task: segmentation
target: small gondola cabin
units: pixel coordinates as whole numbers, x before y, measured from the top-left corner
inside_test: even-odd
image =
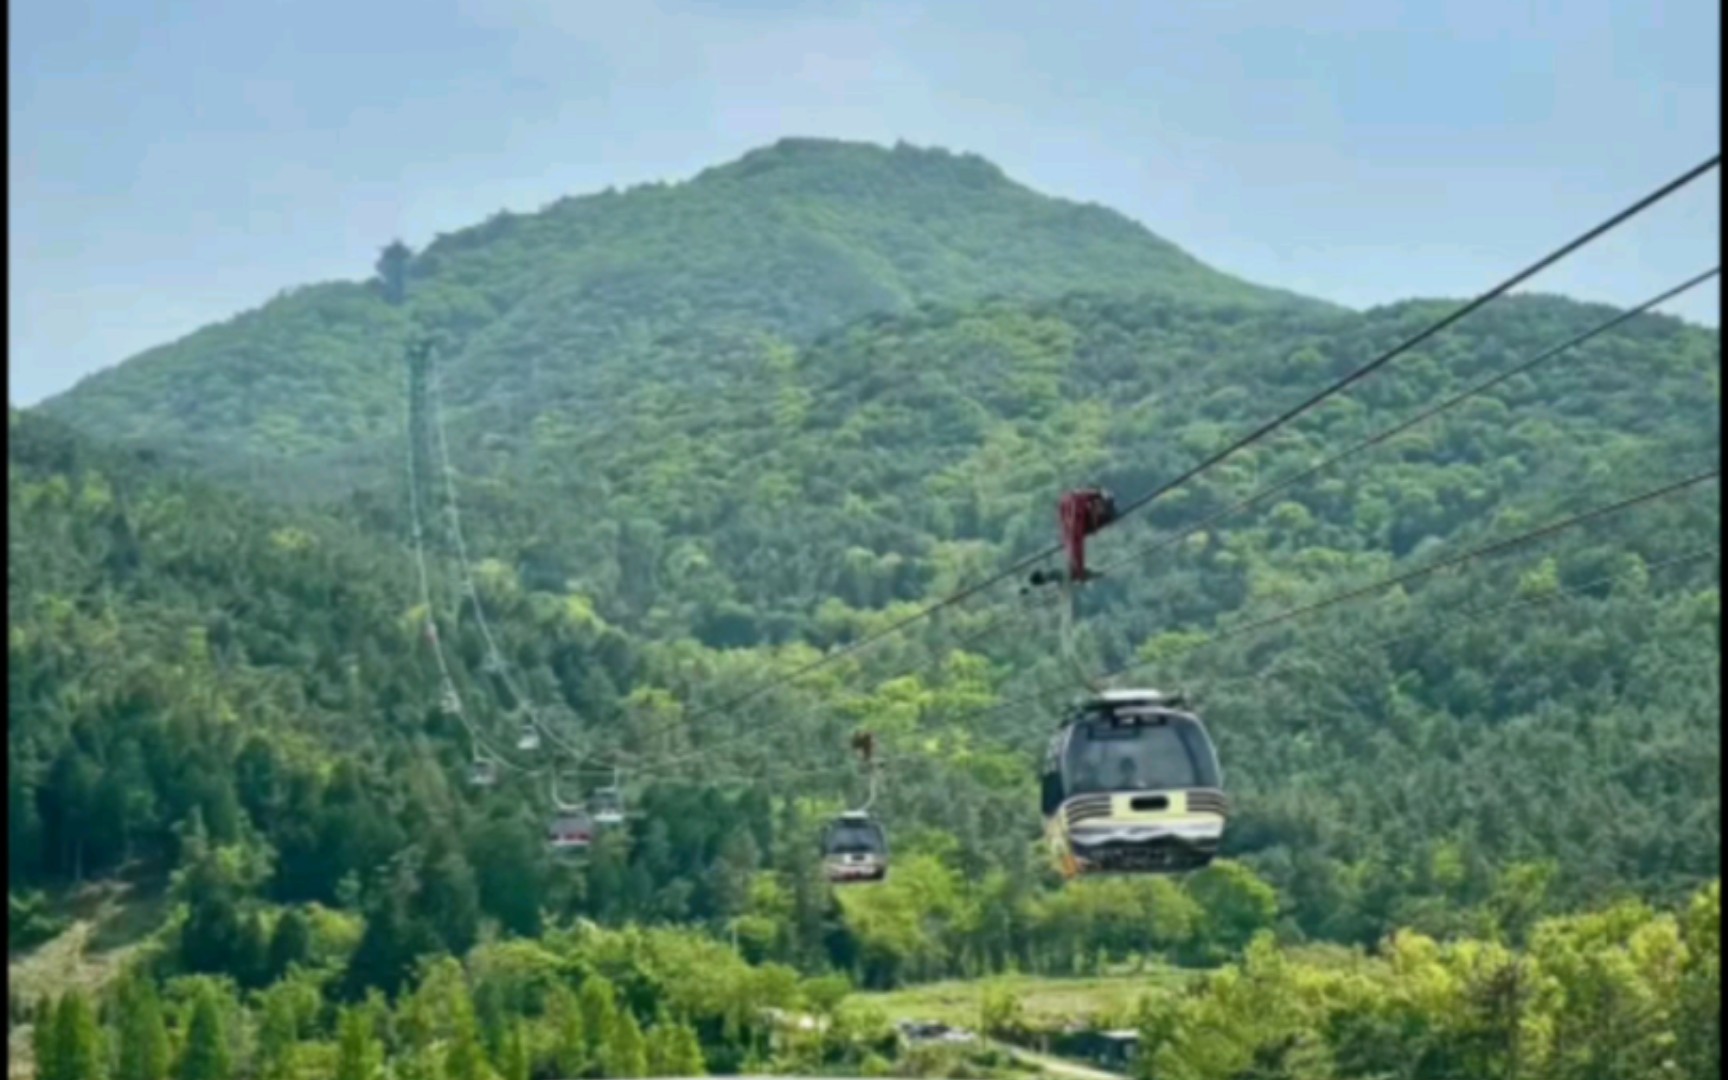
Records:
[[[822,841],[824,868],[829,881],[838,885],[867,881],[881,881],[886,877],[889,864],[889,852],[886,833],[881,825],[861,810],[842,814],[827,825]]]

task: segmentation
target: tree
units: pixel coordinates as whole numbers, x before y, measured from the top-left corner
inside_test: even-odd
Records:
[[[242,918],[239,923],[239,936],[236,945],[236,952],[227,970],[233,975],[240,986],[247,989],[258,989],[268,984],[272,974],[269,967],[269,953],[270,935],[265,927],[262,913],[254,911],[250,916]]]
[[[260,1080],[291,1080],[296,1074],[298,1024],[293,1002],[281,983],[263,995],[263,1015],[259,1024],[257,1059],[257,1069]]]
[[[343,990],[349,1000],[358,1000],[368,989],[376,989],[393,996],[406,984],[419,957],[439,951],[437,941],[424,921],[414,916],[409,905],[408,888],[400,881],[380,889],[367,908],[365,931],[349,962],[344,978]],[[405,864],[400,870],[404,877],[412,872]]]
[[[1200,938],[1212,946],[1239,953],[1260,930],[1270,927],[1276,918],[1278,902],[1276,891],[1243,864],[1228,860],[1218,860],[1191,877],[1187,883],[1188,893],[1204,912]]]
[[[105,1075],[105,1056],[102,1037],[89,1003],[78,990],[70,990],[62,999],[54,1017],[54,1052],[50,1072],[43,1074],[44,1080],[101,1080]]]
[[[579,1011],[581,1030],[585,1034],[588,1059],[595,1061],[601,1060],[605,1045],[614,1027],[618,1009],[612,984],[602,976],[592,975],[582,983],[579,993]]]
[[[1719,881],[1712,883],[1693,897],[1684,915],[1681,927],[1686,947],[1686,957],[1678,993],[1679,998],[1676,1023],[1680,1043],[1679,1054],[1686,1076],[1698,1078],[1721,1076],[1721,1011],[1720,974],[1721,890]]]
[[[509,1032],[505,1039],[504,1050],[499,1070],[503,1080],[529,1080],[530,1068],[530,1059],[527,1036],[523,1025],[518,1022],[511,1025]]]
[[[287,974],[293,965],[306,963],[311,951],[311,930],[306,918],[298,907],[290,907],[279,916],[270,938],[267,967],[269,972],[268,982],[273,982]]]
[[[986,986],[983,990],[980,1003],[980,1027],[985,1034],[993,1038],[1013,1042],[1023,1037],[1025,1033],[1025,1014],[1020,1000],[1010,987],[1003,986]]]
[[[406,298],[408,270],[412,255],[411,249],[399,240],[394,240],[382,250],[377,262],[376,269],[386,302],[400,306]]]
[[[343,1009],[340,1020],[336,1080],[372,1080],[379,1070],[378,1049],[373,1041],[370,1020],[362,1006]]]
[[[650,1028],[647,1034],[647,1066],[646,1075],[656,1077],[689,1077],[707,1075],[699,1039],[693,1027],[686,1022],[663,1019]]]
[[[220,1008],[213,989],[201,986],[195,1001],[178,1070],[178,1080],[230,1080],[232,1065]]]
[[[480,899],[474,871],[459,851],[442,845],[442,850],[422,868],[417,907],[424,913],[430,928],[450,953],[460,955],[472,947],[477,938],[480,918]]]
[[[118,998],[119,1016],[119,1032],[116,1080],[166,1080],[171,1063],[171,1051],[160,1002],[153,983],[143,974],[134,974],[123,982]]]
[[[518,821],[499,816],[487,818],[472,831],[467,852],[477,886],[479,903],[485,911],[498,919],[508,931],[524,937],[535,937],[541,932],[542,882],[542,864],[532,836],[523,829]]]
[[[32,1031],[32,1048],[37,1080],[57,1080],[64,1075],[57,1040],[56,1021],[58,1006],[56,1000],[44,998],[38,1005]]]
[[[553,986],[548,996],[547,1013],[553,1027],[553,1058],[561,1076],[574,1078],[585,1072],[591,1059],[589,1043],[585,1033],[582,1009],[575,996],[562,982]]]
[[[471,1000],[464,986],[462,992],[452,995],[450,1021],[451,1033],[445,1053],[445,1069],[447,1080],[488,1080],[491,1071],[486,1064]]]
[[[625,1080],[647,1076],[646,1048],[640,1026],[628,1009],[619,1008],[615,1013],[600,1053],[603,1075],[614,1080]]]
[[[851,981],[842,973],[828,973],[805,981],[802,988],[805,999],[818,1016],[831,1019],[852,992]]]
[[[195,810],[183,835],[181,866],[175,872],[174,893],[187,904],[187,917],[180,931],[179,958],[185,972],[234,975],[244,984],[259,975],[265,963],[266,946],[258,919],[242,915],[241,898],[267,872],[258,853],[237,845],[222,846],[212,843],[203,825],[203,815]]]

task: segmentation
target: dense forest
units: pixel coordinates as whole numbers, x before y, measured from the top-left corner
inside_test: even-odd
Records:
[[[116,981],[100,1002],[73,991],[35,1006],[33,1057],[43,1077],[79,1080],[103,1075],[218,1080],[232,1076],[362,1078],[688,1077],[735,1071],[800,1075],[973,1077],[1014,1075],[1010,1057],[995,1047],[1040,1037],[1011,994],[987,987],[977,1021],[981,1033],[1002,1043],[904,1050],[881,1010],[833,977],[804,978],[777,964],[751,965],[723,944],[671,929],[606,930],[588,926],[476,947],[464,966],[448,956],[427,962],[399,994],[343,1003],[327,995],[329,968],[299,967],[266,989],[239,996],[231,982],[204,976],[173,976],[161,990],[141,968]],[[1595,913],[1538,921],[1525,948],[1466,937],[1445,942],[1409,931],[1390,938],[1376,956],[1279,947],[1268,932],[1250,941],[1238,963],[1147,989],[1128,1011],[1104,1021],[1138,1028],[1143,1042],[1133,1070],[1139,1080],[1204,1080],[1221,1077],[1534,1078],[1616,1080],[1720,1075],[1720,890],[1713,885],[1670,912],[1629,901]]]
[[[58,899],[82,883],[124,879],[166,893],[171,914],[121,979],[94,998],[17,1002],[43,1076],[199,1076],[467,1076],[690,1075],[694,1069],[995,1070],[996,1064],[897,1060],[890,1031],[847,991],[1019,970],[1057,977],[1163,962],[1194,972],[1176,1000],[1150,993],[1140,1015],[1151,1076],[1646,1076],[1655,1061],[1714,1076],[1720,808],[1718,494],[1706,484],[1499,555],[1257,630],[1260,621],[1714,466],[1719,454],[1719,336],[1661,315],[1640,316],[1237,515],[1220,511],[1612,315],[1610,309],[1537,295],[1505,299],[1100,537],[1076,635],[1083,664],[1194,695],[1218,739],[1235,810],[1221,861],[1187,878],[1057,884],[1038,853],[1035,759],[1078,679],[1060,656],[1050,599],[1010,582],[791,681],[778,681],[1055,539],[1055,496],[1083,483],[1146,491],[1449,309],[1431,300],[1354,313],[1234,281],[1112,213],[1040,197],[975,158],[794,140],[680,183],[575,199],[439,239],[409,261],[409,302],[393,307],[378,283],[318,285],[138,358],[9,423],[9,889],[14,953],[59,930]],[[431,513],[433,610],[421,605],[407,539],[404,347],[430,330],[475,590],[466,592],[448,519]],[[833,892],[817,867],[817,830],[862,789],[845,747],[857,729],[878,734],[895,868],[883,885]],[[566,741],[622,769],[629,823],[576,861],[543,850]],[[466,718],[507,761],[497,788],[470,787]],[[465,716],[443,710],[427,619],[435,616]],[[561,738],[537,752],[510,751],[529,707]],[[770,1021],[791,1012],[827,1017],[814,1036]],[[492,635],[522,697],[487,670]]]

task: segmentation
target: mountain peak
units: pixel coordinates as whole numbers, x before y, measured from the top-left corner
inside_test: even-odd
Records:
[[[566,401],[591,401],[635,380],[688,378],[711,362],[701,350],[682,352],[660,343],[723,327],[800,343],[865,316],[928,304],[967,305],[993,296],[1028,300],[1086,291],[1206,304],[1287,305],[1295,298],[1223,275],[1116,212],[1046,196],[1015,182],[983,157],[933,148],[792,136],[682,182],[566,199],[532,214],[505,214],[435,239],[415,256],[407,315],[454,342],[452,401],[518,397],[544,405],[544,380],[555,371]],[[271,446],[325,444],[390,437],[398,404],[398,363],[404,317],[373,284],[348,282],[303,289],[86,380],[48,406],[90,430]],[[302,415],[299,402],[320,402]]]
[[[957,153],[938,147],[920,147],[900,140],[890,148],[872,142],[789,135],[771,144],[748,151],[735,161],[703,171],[695,181],[758,180],[767,177],[796,180],[827,174],[837,179],[846,175],[893,176],[902,180],[941,180],[979,187],[991,185],[1018,188],[997,165],[974,153]]]

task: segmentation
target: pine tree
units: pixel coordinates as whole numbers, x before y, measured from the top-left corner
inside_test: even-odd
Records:
[[[647,1055],[648,1075],[654,1077],[686,1077],[706,1075],[705,1065],[698,1038],[693,1028],[683,1022],[661,1019],[647,1033]]]
[[[304,915],[296,908],[290,908],[279,917],[271,935],[267,965],[272,982],[282,978],[294,964],[305,962],[310,954],[311,934],[309,925]]]
[[[37,1080],[59,1080],[65,1074],[61,1067],[56,1036],[56,1020],[58,1012],[58,1004],[50,998],[43,998],[38,1004],[32,1032],[32,1045]]]
[[[554,1031],[554,1061],[561,1077],[578,1077],[586,1070],[590,1057],[581,1008],[575,996],[561,983],[552,988],[548,998],[547,1009]]]
[[[488,1057],[495,1061],[501,1061],[504,1056],[507,1028],[502,988],[496,982],[481,980],[476,987],[473,996],[474,1010],[482,1044]]]
[[[105,1059],[101,1034],[89,1004],[80,992],[74,990],[67,993],[56,1012],[54,1027],[54,1067],[57,1073],[55,1080],[103,1080]]]
[[[506,1039],[500,1071],[504,1080],[529,1080],[530,1072],[530,1059],[526,1034],[522,1025],[519,1021],[511,1027]]]
[[[258,1080],[290,1080],[295,1074],[295,1068],[298,1028],[291,1000],[283,993],[266,994],[258,1037],[257,1068]]]
[[[647,1029],[645,1036],[647,1069],[647,1075],[651,1077],[673,1077],[678,1075],[673,1064],[673,1048],[674,1024],[665,1018],[661,1019]]]
[[[269,966],[270,932],[266,929],[261,913],[254,913],[239,922],[235,953],[229,969],[241,986],[248,989],[257,989],[267,985],[273,979]]]
[[[595,975],[588,978],[582,985],[580,991],[580,1022],[585,1035],[589,1061],[599,1060],[605,1042],[614,1025],[616,1012],[615,993],[612,984],[603,977]]]
[[[613,1022],[608,1031],[600,1054],[604,1076],[618,1080],[630,1080],[647,1076],[646,1048],[641,1029],[634,1016],[626,1009],[621,1008],[616,1010]]]
[[[478,1028],[470,998],[465,991],[452,997],[452,1031],[445,1055],[445,1071],[447,1080],[486,1080],[490,1071],[486,1066],[480,1043]]]
[[[688,1022],[680,1021],[674,1025],[669,1042],[667,1063],[669,1070],[668,1075],[678,1077],[707,1076],[706,1064],[697,1031]]]
[[[119,999],[119,1041],[116,1080],[166,1080],[171,1063],[171,1051],[160,1002],[153,984],[147,977],[139,975],[131,978],[122,986]]]
[[[376,1070],[370,1021],[364,1010],[358,1006],[343,1011],[340,1023],[338,1054],[336,1069],[336,1080],[370,1080]]]
[[[231,1064],[219,1006],[212,991],[204,989],[196,1000],[178,1072],[178,1080],[230,1080]]]

